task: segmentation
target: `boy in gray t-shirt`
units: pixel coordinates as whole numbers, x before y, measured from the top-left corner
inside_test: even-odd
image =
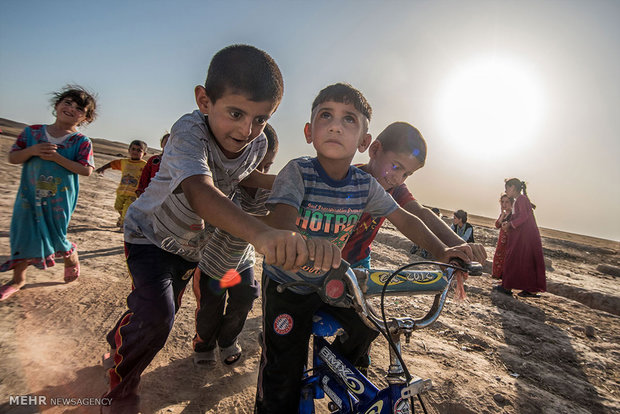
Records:
[[[198,110],[182,117],[173,126],[159,172],[141,197],[129,208],[125,221],[125,246],[127,265],[132,278],[133,288],[127,299],[128,309],[106,337],[112,350],[109,359],[110,388],[105,397],[112,399],[112,406],[103,407],[104,411],[117,412],[128,406],[137,411],[139,400],[137,392],[141,374],[165,343],[172,326],[182,293],[200,257],[200,253],[212,227],[217,227],[254,245],[258,252],[265,255],[265,262],[293,268],[307,261],[307,246],[300,236],[289,231],[275,230],[243,211],[229,199],[242,179],[247,186],[270,188],[271,184],[269,177],[254,170],[265,154],[266,144],[262,131],[270,116],[275,112],[283,94],[283,81],[278,66],[267,53],[248,45],[233,45],[219,51],[211,60],[205,85],[195,87],[195,94]]]
[[[353,309],[336,308],[323,303],[318,295],[301,288],[292,288],[278,294],[277,285],[288,281],[301,280],[320,285],[330,267],[340,267],[340,249],[346,242],[361,214],[367,212],[374,216],[385,216],[408,238],[432,252],[436,257],[449,261],[451,257],[457,257],[469,262],[466,254],[454,248],[448,248],[416,217],[400,208],[373,177],[350,164],[357,150],[363,152],[370,145],[371,137],[367,132],[371,113],[370,105],[359,91],[347,84],[335,84],[323,89],[314,101],[312,107],[311,122],[306,124],[304,131],[307,143],[312,143],[317,153],[316,158],[303,157],[291,161],[277,176],[267,205],[271,211],[267,221],[273,226],[301,233],[306,237],[310,258],[315,261],[313,266],[305,265],[297,272],[267,263],[263,265],[263,341],[257,388],[256,413],[290,413],[298,411],[302,373],[306,359],[313,314],[322,307],[342,323],[349,339],[342,341],[340,336],[334,345],[338,352],[353,363],[364,354],[378,333],[367,328]]]

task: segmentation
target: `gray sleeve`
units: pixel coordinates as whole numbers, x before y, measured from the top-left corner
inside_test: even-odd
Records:
[[[284,204],[289,205],[297,209],[301,206],[304,196],[305,187],[300,169],[296,160],[292,160],[279,172],[274,182],[271,195],[265,204],[270,211],[274,208],[276,204]]]
[[[183,116],[173,125],[162,162],[162,168],[164,168],[164,162],[171,179],[170,186],[170,192],[174,191],[181,183],[185,179],[191,176],[200,175],[213,176],[208,163],[208,157],[206,141],[208,134],[205,124],[200,113],[196,110],[194,113]]]
[[[235,197],[239,199],[240,207],[246,212],[250,214],[257,215],[264,215],[268,214],[268,210],[266,209],[265,204],[269,197],[272,191],[266,189],[258,188],[254,196],[249,195],[247,191],[243,187],[239,187]]]
[[[366,207],[364,211],[375,217],[384,217],[390,214],[399,208],[399,206],[389,193],[388,194],[374,178],[370,179],[369,188],[369,195]]]

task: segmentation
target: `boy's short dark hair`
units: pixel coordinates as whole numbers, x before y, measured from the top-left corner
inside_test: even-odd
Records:
[[[351,104],[370,121],[372,113],[372,108],[361,92],[350,85],[345,83],[339,83],[328,86],[320,91],[316,98],[313,101],[311,110],[313,111],[316,107],[325,102],[330,101],[338,102],[346,104]]]
[[[141,140],[133,140],[130,144],[128,148],[130,149],[132,146],[136,145],[140,146],[143,151],[144,152],[146,153],[148,147],[146,143],[147,142],[145,142]]]
[[[96,95],[88,91],[80,85],[66,85],[59,91],[53,92],[51,101],[53,108],[53,115],[56,116],[56,106],[66,98],[69,98],[85,111],[85,115],[86,119],[79,125],[91,123],[97,117],[96,108]]]
[[[215,54],[210,63],[205,84],[206,94],[213,103],[221,98],[225,93],[230,92],[240,94],[255,102],[268,101],[279,103],[283,95],[283,77],[276,63],[267,53],[252,46],[236,44],[226,47]]]
[[[397,153],[403,153],[412,155],[424,166],[427,153],[427,148],[425,140],[417,128],[405,122],[394,122],[386,127],[375,139],[380,142],[384,151],[391,151]]]
[[[278,149],[279,144],[277,135],[274,128],[268,123],[265,126],[263,131],[267,139],[268,146],[267,151],[276,153]]]

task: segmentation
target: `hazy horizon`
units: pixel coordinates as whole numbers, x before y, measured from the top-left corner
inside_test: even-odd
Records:
[[[419,1],[263,2],[157,1],[141,2],[37,1],[3,2],[3,23],[0,27],[0,116],[28,124],[53,122],[48,94],[68,83],[78,83],[99,94],[99,119],[82,131],[90,136],[124,142],[139,138],[156,148],[160,138],[182,114],[195,110],[193,87],[203,82],[210,59],[221,48],[234,43],[248,43],[267,51],[279,65],[285,80],[285,98],[270,121],[280,137],[280,150],[272,171],[277,172],[291,158],[314,153],[303,139],[303,125],[309,119],[310,105],[318,91],[330,83],[346,81],[362,91],[374,109],[369,131],[374,137],[393,121],[406,121],[417,127],[426,138],[429,150],[426,165],[406,181],[414,195],[423,204],[493,218],[499,214],[498,200],[505,178],[518,177],[528,182],[528,194],[537,207],[535,214],[541,227],[620,241],[620,224],[611,218],[620,211],[620,139],[620,83],[616,75],[620,72],[620,2],[612,1]],[[368,154],[358,154],[353,162],[365,162]]]

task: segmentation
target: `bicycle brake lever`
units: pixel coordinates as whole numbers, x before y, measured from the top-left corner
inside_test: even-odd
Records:
[[[472,262],[465,267],[468,271],[469,275],[475,276],[479,276],[482,275],[483,271],[483,265],[477,262]]]
[[[458,258],[452,258],[450,263],[452,268],[457,270],[466,271],[469,275],[473,276],[477,276],[482,275],[483,268],[481,264],[477,262],[466,263],[462,260]]]

